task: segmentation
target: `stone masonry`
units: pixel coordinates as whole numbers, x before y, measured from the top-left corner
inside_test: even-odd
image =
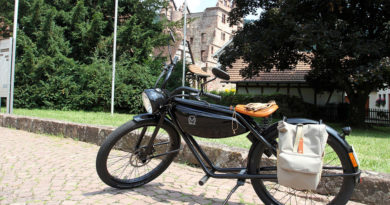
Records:
[[[230,26],[228,20],[229,13],[233,7],[232,1],[224,0],[218,0],[215,7],[206,8],[203,12],[195,13],[190,13],[191,22],[187,29],[187,38],[190,42],[193,54],[196,64],[204,68],[213,76],[211,73],[211,69],[217,66],[217,60],[211,56],[232,38],[235,31],[242,27],[242,24],[238,25]],[[232,84],[221,83],[219,79],[208,84],[208,90],[222,90],[231,88]]]
[[[218,0],[216,6],[207,8],[203,12],[191,13],[190,8],[186,11],[189,22],[187,26],[187,32],[186,39],[190,46],[192,52],[186,54],[188,61],[186,62],[192,62],[191,53],[193,58],[193,63],[200,67],[209,75],[213,77],[211,70],[212,68],[217,67],[217,59],[215,59],[211,56],[233,37],[234,33],[243,26],[241,22],[239,25],[230,26],[228,20],[229,13],[234,6],[230,0]],[[169,3],[168,10],[163,9],[160,14],[166,16],[169,21],[180,21],[183,17],[183,4],[179,7],[171,0]],[[220,78],[206,85],[208,90],[222,90],[235,88],[235,84],[221,83]],[[173,54],[177,56],[181,59],[183,49],[181,45],[182,44],[183,32],[180,30],[176,30],[177,40],[176,46],[173,50]],[[165,47],[162,49],[165,50],[164,54],[168,55]]]

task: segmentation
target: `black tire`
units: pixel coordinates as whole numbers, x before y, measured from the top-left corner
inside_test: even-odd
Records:
[[[301,191],[282,186],[274,180],[251,179],[252,185],[257,194],[265,204],[346,204],[353,192],[355,184],[354,177],[322,177],[320,183],[315,191]],[[343,148],[341,144],[331,135],[329,135],[325,151],[324,166],[330,166],[328,165],[342,167],[342,169],[336,170],[323,170],[322,174],[327,173],[353,173],[354,169],[348,157],[348,153]],[[276,170],[270,171],[259,171],[261,166],[276,166],[276,158],[274,155],[268,156],[271,152],[267,149],[265,145],[259,142],[252,145],[249,163],[249,173],[254,174],[276,174]],[[267,139],[269,139],[272,144],[277,147],[277,143],[278,131],[275,126],[265,132],[263,136]]]
[[[166,153],[180,148],[180,139],[174,128],[166,123],[163,124],[160,129],[153,144],[153,153],[145,157],[160,155],[165,153],[165,155],[150,159],[141,158],[142,152],[146,146],[153,131],[157,124],[153,119],[149,121],[143,121],[138,123],[134,121],[129,121],[118,128],[108,136],[101,146],[97,155],[96,163],[96,167],[98,175],[102,181],[111,187],[125,189],[137,187],[145,184],[153,180],[166,170],[166,168],[170,165],[177,153],[178,152]],[[138,149],[135,148],[141,132],[145,127],[146,133],[141,141]],[[117,155],[112,157],[113,153]],[[118,174],[118,169],[121,172]]]

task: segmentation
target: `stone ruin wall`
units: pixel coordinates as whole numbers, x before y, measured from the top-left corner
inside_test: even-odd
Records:
[[[231,39],[234,32],[243,25],[235,26],[237,25],[231,27],[228,22],[228,15],[231,9],[230,3],[227,1],[226,6],[223,0],[219,0],[216,7],[206,8],[204,12],[193,13],[189,16],[192,20],[187,29],[187,38],[190,42],[192,41],[191,47],[196,64],[204,68],[206,67],[207,72],[212,76],[211,69],[217,66],[217,60],[211,56],[217,51],[227,42]],[[207,89],[210,90],[215,90],[224,91],[225,89],[229,89],[235,88],[235,84],[231,84],[221,83],[221,80],[217,79],[216,81],[209,83]],[[222,20],[224,14],[225,22],[224,24]],[[223,33],[225,37],[223,41],[222,37]],[[202,40],[202,33],[204,37]]]

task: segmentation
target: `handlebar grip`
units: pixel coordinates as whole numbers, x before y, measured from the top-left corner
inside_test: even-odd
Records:
[[[211,98],[215,100],[220,101],[221,100],[221,96],[215,94],[209,93],[203,93],[204,96]]]

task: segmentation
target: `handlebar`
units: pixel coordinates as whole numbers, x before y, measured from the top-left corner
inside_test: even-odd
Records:
[[[205,93],[201,94],[205,96],[213,99],[219,101],[221,100],[221,96],[215,94],[203,92]]]
[[[178,56],[175,56],[174,59],[173,59],[171,64],[165,67],[163,71],[160,75],[155,85],[155,87],[156,87],[162,76],[165,75],[165,78],[161,86],[161,88],[165,88],[165,87],[167,83],[169,78],[170,78],[172,71],[178,60]]]
[[[199,90],[189,87],[183,86],[181,87],[179,87],[174,90],[170,93],[171,96],[176,95],[182,93],[182,91],[186,91],[190,93],[199,93]]]
[[[191,93],[199,93],[197,94],[202,95],[213,99],[219,101],[221,100],[221,96],[215,94],[204,92],[201,93],[199,90],[189,87],[183,86],[185,87],[181,87],[177,88],[170,93],[171,96],[179,94],[183,91],[185,91]]]

